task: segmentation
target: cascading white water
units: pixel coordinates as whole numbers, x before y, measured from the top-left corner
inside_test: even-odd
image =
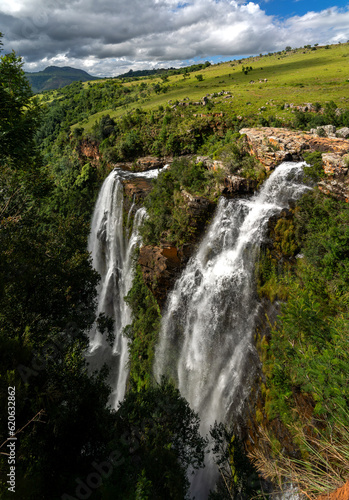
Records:
[[[253,334],[258,302],[254,280],[255,265],[261,243],[265,234],[268,220],[288,205],[290,201],[299,198],[308,188],[301,182],[303,163],[283,163],[273,172],[260,191],[251,198],[231,200],[221,199],[214,219],[195,256],[191,258],[169,297],[155,354],[154,372],[158,381],[164,373],[176,382],[181,393],[201,418],[201,432],[206,435],[215,421],[226,421],[238,415],[250,389],[250,383],[258,365],[258,358],[253,345]],[[216,468],[212,461],[207,461],[206,468],[193,477],[192,492],[197,500],[205,499],[217,476]]]
[[[158,170],[142,173],[132,173],[114,169],[105,180],[101,188],[94,210],[88,244],[88,249],[91,254],[94,267],[101,277],[98,289],[98,303],[97,314],[102,313],[114,319],[114,327],[115,341],[112,349],[95,326],[90,335],[90,347],[87,355],[91,368],[99,368],[106,362],[111,369],[110,382],[113,389],[111,404],[116,408],[118,404],[124,397],[128,372],[127,366],[128,358],[127,340],[122,334],[123,328],[131,322],[130,310],[124,299],[131,287],[133,278],[132,265],[132,256],[135,249],[140,244],[139,227],[146,214],[145,208],[141,208],[136,211],[134,217],[132,234],[125,236],[123,221],[123,189],[122,180],[139,176],[151,178],[158,175]],[[132,204],[128,216],[135,210]]]

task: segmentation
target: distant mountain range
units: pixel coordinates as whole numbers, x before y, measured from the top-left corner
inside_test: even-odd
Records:
[[[69,67],[63,67],[49,66],[42,71],[31,73],[26,73],[26,76],[30,83],[34,93],[39,93],[47,90],[51,90],[60,88],[70,84],[75,81],[86,81],[95,80],[99,78],[90,75],[83,70]]]

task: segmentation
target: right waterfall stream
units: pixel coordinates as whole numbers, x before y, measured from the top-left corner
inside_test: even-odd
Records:
[[[163,375],[169,376],[178,386],[181,393],[201,418],[201,434],[206,435],[214,422],[231,422],[238,416],[248,396],[259,363],[253,340],[256,315],[259,305],[255,282],[255,267],[259,254],[261,244],[266,235],[268,221],[309,189],[302,181],[304,163],[284,162],[273,172],[257,194],[248,199],[220,200],[215,216],[195,255],[191,259],[169,296],[164,314],[158,343],[155,353],[154,373],[157,380]],[[205,468],[193,476],[191,492],[197,500],[206,499],[210,488],[214,486],[218,473],[212,459],[208,459]]]

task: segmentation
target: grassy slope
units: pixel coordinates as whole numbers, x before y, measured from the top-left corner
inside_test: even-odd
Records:
[[[118,118],[127,111],[138,108],[149,110],[156,108],[160,105],[166,106],[169,100],[175,101],[188,97],[194,102],[207,94],[223,90],[231,92],[234,97],[230,100],[215,98],[214,112],[222,111],[229,114],[249,114],[258,113],[261,106],[266,106],[266,110],[261,112],[267,116],[271,113],[276,114],[281,119],[290,116],[291,111],[279,109],[286,102],[298,105],[317,102],[321,104],[333,100],[340,107],[349,107],[349,43],[338,45],[333,45],[328,49],[319,46],[317,50],[301,49],[252,58],[213,65],[203,70],[191,74],[189,78],[183,79],[182,75],[171,76],[166,84],[168,91],[157,95],[153,90],[148,97],[141,98],[135,103],[115,109],[104,110],[89,117],[89,119],[75,125],[84,127],[88,132],[97,119],[108,112],[112,118]],[[137,86],[143,82],[147,83],[150,89],[153,84],[162,82],[160,78],[146,78],[122,84],[133,88],[133,93],[140,94]],[[253,70],[246,75],[242,71],[242,66],[252,66]],[[194,75],[203,74],[203,81],[199,83]],[[268,82],[259,84],[259,80],[267,78]],[[204,112],[204,108],[199,107],[196,112]],[[249,84],[252,79],[255,84]]]

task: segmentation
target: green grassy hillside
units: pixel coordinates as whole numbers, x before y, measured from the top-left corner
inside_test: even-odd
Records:
[[[282,120],[288,119],[291,111],[279,109],[286,103],[298,105],[317,102],[323,105],[332,100],[340,107],[348,107],[349,99],[349,69],[348,65],[349,43],[322,47],[298,49],[214,65],[186,76],[180,75],[169,76],[167,82],[158,77],[128,79],[122,85],[130,90],[130,103],[108,108],[79,122],[76,126],[83,126],[87,132],[102,114],[109,113],[112,118],[117,118],[126,112],[138,108],[151,111],[161,105],[166,106],[170,100],[174,103],[187,97],[195,102],[207,94],[218,93],[223,90],[230,92],[234,96],[230,99],[224,99],[225,96],[218,96],[212,99],[215,111],[231,114],[243,115],[256,113],[267,114],[273,112]],[[262,106],[267,109],[259,111]]]

